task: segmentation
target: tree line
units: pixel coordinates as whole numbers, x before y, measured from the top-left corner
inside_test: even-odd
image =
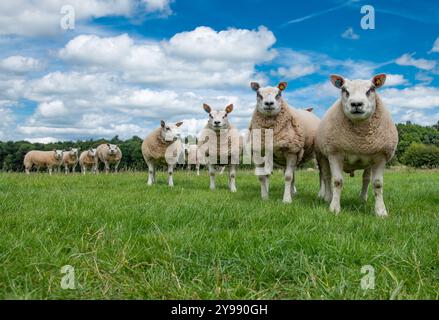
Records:
[[[49,151],[55,149],[67,150],[72,147],[80,148],[83,151],[91,148],[96,147],[102,143],[118,144],[124,156],[119,167],[122,170],[142,171],[147,169],[141,150],[143,139],[137,136],[131,138],[123,141],[116,136],[110,140],[103,139],[79,141],[66,141],[46,144],[38,143],[31,143],[27,141],[14,141],[0,142],[0,171],[7,171],[20,172],[24,170],[23,165],[23,159],[26,153],[31,150],[38,150]],[[397,124],[399,136],[399,142],[395,158],[392,162],[392,165],[401,164],[416,167],[436,168],[439,167],[439,120],[436,125],[430,126],[422,126],[408,122],[404,124]],[[185,142],[193,143],[196,139],[193,137],[187,137]]]

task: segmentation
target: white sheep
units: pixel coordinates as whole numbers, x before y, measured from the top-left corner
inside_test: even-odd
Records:
[[[64,166],[65,172],[67,175],[70,171],[74,172],[79,160],[79,149],[77,148],[72,148],[68,151],[63,152],[63,158],[61,166]]]
[[[207,164],[210,178],[210,189],[215,191],[215,176],[218,166],[229,166],[229,188],[231,192],[236,192],[236,168],[239,163],[240,147],[240,138],[238,130],[230,123],[228,115],[233,111],[233,104],[228,105],[224,110],[214,110],[208,105],[204,103],[203,108],[209,115],[209,119],[207,124],[200,134],[198,145],[198,153],[201,164]]]
[[[63,157],[63,150],[44,151],[40,151],[34,150],[30,151],[25,155],[23,163],[25,168],[26,174],[30,174],[30,171],[34,165],[38,172],[42,168],[48,168],[49,174],[52,175],[53,168],[57,168],[61,165]]]
[[[259,150],[260,153],[265,153],[265,144],[265,137],[270,132],[265,130],[272,130],[273,144],[273,159],[274,163],[285,168],[285,186],[283,202],[288,203],[292,202],[292,196],[295,192],[295,169],[300,163],[308,160],[313,157],[315,137],[320,121],[314,114],[305,110],[298,110],[290,108],[282,96],[282,92],[286,89],[288,83],[282,82],[276,87],[268,87],[262,88],[258,83],[254,82],[250,85],[257,95],[257,104],[249,128],[250,134],[249,136],[251,140],[255,133],[260,133],[261,139],[261,145],[257,146],[256,141],[252,141],[252,146],[253,150]],[[256,164],[257,168],[257,172],[261,185],[261,196],[263,200],[268,199],[269,183],[269,177],[271,174],[273,164],[265,164]],[[262,166],[266,167],[262,170]]]
[[[386,164],[394,156],[398,141],[398,134],[390,113],[385,107],[376,90],[384,85],[386,78],[386,74],[379,74],[371,80],[349,80],[337,75],[331,75],[331,81],[334,86],[341,90],[341,97],[327,112],[319,128],[316,143],[317,159],[323,171],[325,188],[325,192],[318,195],[330,203],[330,210],[336,214],[340,212],[340,201],[343,184],[343,171],[353,175],[355,170],[364,170],[361,197],[365,202],[367,198],[368,188],[371,178],[375,196],[375,213],[379,216],[388,216],[383,197],[383,176]]]
[[[168,169],[168,184],[171,188],[174,186],[173,177],[173,171],[179,156],[183,150],[182,144],[179,138],[179,128],[184,122],[179,122],[175,124],[169,124],[162,120],[160,128],[158,128],[145,138],[142,144],[141,150],[146,163],[147,163],[149,175],[148,176],[148,186],[154,185],[155,181],[156,169],[158,165],[167,165]]]
[[[87,169],[90,169],[94,174],[98,173],[98,158],[96,149],[92,148],[88,150],[83,152],[82,152],[79,158],[79,162],[81,170],[81,171],[85,176]]]
[[[117,173],[118,169],[118,167],[122,158],[122,153],[120,149],[117,145],[113,144],[107,144],[102,144],[98,146],[96,150],[99,160],[104,163],[106,173],[108,174],[110,170],[110,167],[113,163],[114,167],[114,172]]]

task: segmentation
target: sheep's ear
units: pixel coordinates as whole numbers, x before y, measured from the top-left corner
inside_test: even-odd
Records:
[[[161,127],[164,128],[166,126],[165,121],[161,120]]]
[[[175,124],[177,125],[175,126],[179,127],[184,124],[183,123],[182,121]]]
[[[111,144],[107,143],[107,146],[110,147],[110,145]]]
[[[260,89],[260,84],[257,82],[251,82],[251,86],[252,90],[257,91]]]
[[[311,112],[313,112],[314,108],[312,107],[308,108],[307,107],[306,111]]]
[[[341,89],[345,83],[345,79],[341,76],[339,75],[335,75],[335,74],[330,76],[330,79],[332,83],[336,88]]]
[[[208,113],[212,112],[211,111],[211,107],[209,105],[205,104],[203,104],[203,109]]]
[[[379,88],[383,86],[386,80],[386,75],[384,74],[379,74],[375,76],[374,76],[372,80],[371,80],[375,88]]]
[[[287,82],[281,82],[278,84],[278,88],[280,91],[284,91],[287,87],[288,86]]]
[[[232,112],[234,108],[233,104],[228,105],[225,109],[225,110],[227,113],[231,113]]]

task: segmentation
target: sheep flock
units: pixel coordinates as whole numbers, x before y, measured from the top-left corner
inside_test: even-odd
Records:
[[[284,188],[283,203],[291,203],[297,192],[295,185],[295,172],[301,163],[314,159],[318,165],[320,190],[317,197],[328,202],[330,211],[338,215],[341,210],[341,195],[344,183],[344,172],[353,176],[356,170],[363,170],[363,184],[360,196],[363,201],[367,201],[368,187],[372,185],[375,197],[375,214],[383,218],[388,215],[383,196],[384,181],[383,176],[386,165],[394,156],[398,142],[398,134],[390,114],[377,92],[386,82],[386,74],[378,74],[370,80],[350,80],[338,75],[331,75],[330,81],[340,92],[340,97],[327,111],[323,118],[319,119],[313,112],[312,107],[305,110],[291,108],[282,95],[287,88],[287,82],[282,82],[274,87],[262,87],[258,82],[253,82],[249,85],[256,95],[256,103],[246,134],[242,136],[233,124],[233,104],[216,110],[206,103],[202,108],[208,115],[205,126],[198,137],[198,142],[194,144],[184,144],[180,136],[179,129],[184,122],[171,123],[162,120],[159,127],[151,132],[144,140],[141,149],[145,161],[148,167],[148,176],[147,185],[151,186],[156,183],[156,171],[159,166],[164,166],[167,170],[169,187],[174,187],[173,175],[174,169],[179,165],[187,166],[188,170],[194,165],[199,176],[200,164],[207,168],[210,179],[210,190],[215,191],[215,175],[228,167],[228,187],[231,192],[238,192],[236,181],[240,164],[250,164],[254,166],[261,190],[261,198],[266,201],[269,197],[269,181],[274,169],[278,167],[284,170]],[[50,175],[55,170],[63,170],[67,174],[74,171],[78,163],[83,174],[88,171],[98,174],[99,162],[103,163],[104,169],[107,174],[113,169],[116,174],[122,158],[122,152],[118,146],[113,144],[103,144],[82,152],[78,149],[45,151],[32,150],[25,155],[23,163],[27,174],[35,167],[37,171],[46,167]]]

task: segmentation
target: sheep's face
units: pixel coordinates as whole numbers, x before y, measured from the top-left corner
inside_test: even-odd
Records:
[[[276,87],[267,87],[261,88],[259,83],[253,82],[251,84],[251,88],[256,92],[257,96],[257,103],[256,107],[259,113],[268,116],[272,116],[276,115],[280,112],[282,103],[282,91],[286,89],[287,85],[287,82],[282,82]]]
[[[89,148],[88,154],[91,158],[95,158],[96,156],[96,150],[95,148],[91,148],[90,150]]]
[[[209,105],[205,104],[204,103],[203,108],[209,115],[208,126],[212,130],[216,131],[225,130],[223,129],[228,129],[230,125],[229,122],[228,118],[228,114],[232,112],[234,107],[233,104],[229,105],[223,110],[212,110],[212,109]]]
[[[108,148],[108,154],[111,156],[113,156],[117,154],[118,150],[118,149],[117,145],[113,144],[107,144]]]
[[[381,74],[376,76],[371,80],[349,80],[337,75],[331,75],[331,81],[335,87],[341,89],[341,101],[344,114],[351,120],[360,122],[369,119],[374,113],[376,109],[376,89],[384,85],[387,75]]]
[[[180,136],[180,132],[179,128],[183,123],[184,122],[179,122],[175,124],[172,124],[166,123],[162,119],[161,124],[161,133],[162,137],[165,142],[173,142],[177,140]]]
[[[63,151],[61,150],[54,150],[55,159],[58,160],[62,160],[63,156]]]
[[[72,148],[69,152],[70,157],[72,158],[76,158],[78,157],[79,149],[77,148]]]

